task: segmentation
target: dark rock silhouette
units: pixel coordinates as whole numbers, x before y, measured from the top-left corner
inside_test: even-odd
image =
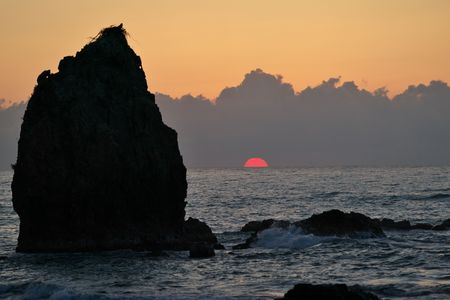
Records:
[[[414,229],[421,230],[438,230],[436,231],[449,230],[450,228],[450,219],[445,220],[440,224],[434,225],[427,223],[419,223],[411,225],[410,221],[406,220],[399,221],[395,221],[391,219],[384,218],[380,220],[374,218],[374,221],[378,222],[383,229],[390,230],[416,230]]]
[[[358,286],[348,286],[344,284],[317,284],[319,285],[307,284],[301,283],[296,285],[283,296],[285,297],[278,299],[280,300],[284,299],[285,300],[375,300],[380,299],[375,295],[365,291]]]
[[[179,247],[180,250],[189,249],[191,248],[192,244],[203,244],[212,245],[213,249],[217,249],[219,250],[224,249],[224,246],[219,243],[216,236],[213,233],[209,226],[205,223],[194,218],[190,218],[184,223],[183,234],[180,240],[181,243]]]
[[[418,224],[411,225],[411,230],[417,229],[418,230],[428,230],[433,229],[433,225],[426,223],[416,223]]]
[[[206,258],[215,256],[214,246],[212,244],[204,243],[195,243],[191,245],[189,252],[189,256],[192,258]]]
[[[408,220],[396,221],[386,218],[384,218],[380,220],[376,220],[377,223],[381,226],[386,229],[399,230],[407,230],[411,229],[411,225],[409,221]]]
[[[291,226],[301,227],[305,234],[313,234],[319,236],[345,236],[353,238],[360,238],[381,237],[385,236],[383,231],[378,223],[372,219],[362,214],[353,212],[349,213],[345,213],[339,210],[330,210],[310,217],[310,218],[292,223],[285,220],[275,220],[271,219],[260,221],[252,221],[243,226],[241,232],[252,232],[245,242],[234,246],[233,249],[245,249],[250,248],[253,243],[257,241],[259,232],[272,228],[287,228]]]
[[[103,29],[96,38],[73,57],[69,56],[60,61],[57,73],[42,72],[26,110],[21,130],[12,188],[14,209],[20,217],[20,232],[17,251],[78,251],[144,247],[150,249],[190,248],[184,235],[185,200],[187,187],[186,172],[178,147],[176,132],[163,123],[153,94],[149,93],[140,57],[128,46],[125,30],[120,26]]]
[[[287,228],[290,226],[300,227],[305,234],[313,234],[319,236],[332,236],[356,238],[373,238],[386,236],[383,230],[450,230],[450,219],[445,220],[440,224],[434,226],[427,223],[423,223],[411,224],[409,220],[396,221],[386,218],[381,219],[371,218],[360,213],[351,212],[347,213],[335,209],[324,212],[320,214],[316,214],[307,219],[295,222],[280,220],[268,219],[260,221],[250,221],[241,228],[241,232],[250,232],[251,234],[243,243],[233,246],[233,249],[248,249],[258,238],[258,233],[271,228]]]
[[[257,221],[251,221],[247,223],[242,227],[240,231],[243,232],[256,232],[261,231],[267,229],[271,227],[275,220],[273,219],[265,219],[267,220]]]
[[[361,236],[368,237],[381,237],[385,235],[379,224],[363,214],[353,212],[347,213],[335,209],[311,216],[310,218],[297,222],[296,225],[300,226],[305,232],[320,236],[342,236],[357,237]]]
[[[258,238],[258,232],[253,232],[245,241],[245,242],[232,246],[232,249],[237,250],[242,249],[246,249],[251,248],[252,244],[256,242]]]
[[[441,223],[442,224],[437,225],[432,228],[434,230],[440,230],[438,231],[445,230],[450,230],[450,218],[445,220]]]
[[[251,221],[244,225],[241,230],[243,232],[256,232],[264,230],[269,228],[278,227],[284,228],[289,226],[291,222],[283,220],[265,219],[267,220],[259,221]]]

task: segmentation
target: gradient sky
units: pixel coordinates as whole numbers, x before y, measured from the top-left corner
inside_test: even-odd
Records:
[[[435,78],[450,82],[450,0],[394,0],[290,1],[238,0],[216,1],[183,0],[145,1],[100,1],[0,0],[0,97],[10,101],[28,100],[40,71],[47,69],[56,71],[59,60],[66,55],[73,55],[105,26],[122,23],[131,35],[130,44],[142,58],[151,91],[178,96],[188,93],[215,98],[224,87],[237,85],[248,71],[259,68],[271,73],[281,74],[299,90],[309,85],[316,85],[328,77],[342,76],[343,80],[353,80],[361,87],[370,90],[385,86],[395,95],[411,84],[426,83]]]

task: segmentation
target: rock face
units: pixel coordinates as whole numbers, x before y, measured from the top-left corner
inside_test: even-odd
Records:
[[[183,231],[185,211],[185,200],[187,187],[186,172],[177,144],[177,133],[163,123],[153,95],[148,90],[145,76],[140,59],[128,45],[125,30],[120,26],[103,29],[98,36],[73,57],[66,57],[60,61],[57,73],[43,72],[38,78],[38,83],[29,101],[22,125],[12,187],[14,208],[20,217],[20,232],[17,251],[69,251],[125,248],[143,245],[165,247]]]
[[[309,284],[297,284],[290,290],[281,298],[279,300],[339,300],[375,300],[379,299],[376,295],[362,290],[359,286],[348,286],[344,284],[321,284],[317,285]]]
[[[189,250],[189,256],[192,258],[206,258],[215,256],[214,246],[212,244],[204,243],[196,243],[192,244]]]

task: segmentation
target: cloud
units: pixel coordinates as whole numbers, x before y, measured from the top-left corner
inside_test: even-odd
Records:
[[[26,107],[26,103],[20,103],[4,108],[0,108],[0,170],[7,170],[11,168],[11,164],[15,163],[16,159],[18,139],[20,130],[20,126],[22,121],[22,117]]]
[[[390,99],[385,88],[370,92],[359,87],[352,81],[342,82],[339,77],[327,79],[318,85],[296,92],[290,84],[283,81],[282,76],[269,74],[257,69],[247,74],[238,86],[225,88],[214,101],[201,96],[186,95],[177,99],[163,94],[156,94],[156,99],[165,123],[177,130],[181,152],[188,167],[239,167],[251,156],[261,156],[274,166],[320,166],[353,165],[373,166],[400,165],[450,165],[450,89],[446,82],[432,81],[428,84],[411,85],[402,93]],[[15,162],[18,136],[25,103],[0,109],[0,169],[9,169],[11,163]]]
[[[386,88],[381,88],[371,92],[360,88],[352,81],[341,82],[341,78],[331,78],[314,87],[309,87],[298,93],[279,76],[269,74],[257,69],[245,75],[244,79],[238,86],[225,88],[213,104],[203,97],[186,96],[177,100],[165,95],[157,95],[156,99],[165,121],[179,132],[180,147],[187,166],[240,166],[249,156],[261,156],[274,165],[283,166],[364,165],[431,165],[450,164],[450,88],[443,81],[432,81],[427,85],[423,84],[412,86],[392,99],[388,98]]]

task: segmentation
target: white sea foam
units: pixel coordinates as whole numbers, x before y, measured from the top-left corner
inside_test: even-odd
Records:
[[[319,244],[324,241],[327,237],[321,237],[315,236],[311,234],[305,234],[301,228],[296,226],[290,226],[287,228],[270,228],[266,230],[259,232],[257,241],[253,245],[253,246],[273,249],[277,248],[300,249],[313,246]]]

